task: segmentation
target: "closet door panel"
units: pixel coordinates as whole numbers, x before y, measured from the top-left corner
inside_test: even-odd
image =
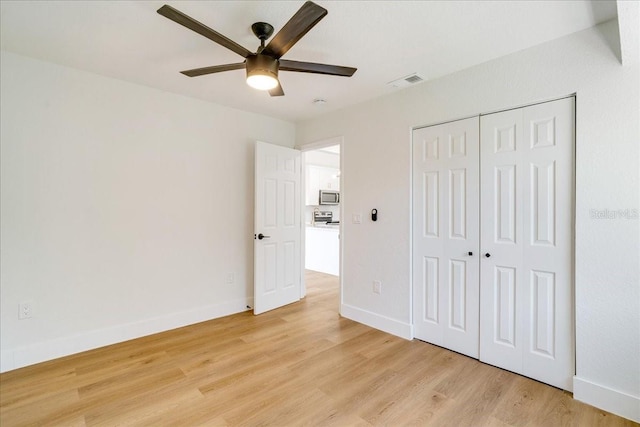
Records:
[[[481,281],[480,360],[522,374],[522,344],[523,312],[522,307],[525,302],[522,288],[523,274],[523,218],[522,214],[523,196],[523,172],[521,164],[523,139],[522,110],[512,110],[501,113],[483,116],[481,120],[481,146],[480,150],[481,166],[481,265],[480,269]]]
[[[527,276],[524,284],[528,297],[525,313],[531,319],[523,333],[524,346],[523,361],[527,375],[561,388],[571,390],[574,370],[573,297],[573,255],[574,169],[574,97],[523,108],[524,143],[525,147],[523,162],[527,170],[524,185],[525,190],[523,220],[525,239],[523,265]]]
[[[479,209],[479,171],[478,160],[479,118],[474,118],[415,130],[413,136],[413,239],[414,335],[418,338],[477,358],[479,334],[479,273],[478,269]]]
[[[483,256],[481,266],[481,290],[480,360],[536,379],[563,389],[571,390],[574,371],[572,241],[574,201],[574,98],[570,98],[489,115],[481,117],[481,245]]]
[[[442,269],[446,269],[444,244],[443,213],[444,209],[443,178],[440,160],[445,148],[441,129],[430,127],[413,131],[413,206],[412,210],[413,222],[413,252],[412,257],[413,269],[414,333],[415,337],[440,346],[444,345],[444,319],[443,308],[445,301],[441,289],[445,274]]]

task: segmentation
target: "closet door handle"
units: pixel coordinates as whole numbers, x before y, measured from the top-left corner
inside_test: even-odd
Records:
[[[469,251],[468,254],[468,256],[473,256],[473,252]]]
[[[486,253],[485,256],[487,258],[488,258],[492,255],[490,253]]]

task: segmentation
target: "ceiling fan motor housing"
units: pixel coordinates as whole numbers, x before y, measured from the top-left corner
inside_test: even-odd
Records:
[[[251,55],[246,58],[246,67],[247,77],[254,75],[269,75],[278,80],[278,60],[274,58],[267,55],[257,54],[255,55]]]

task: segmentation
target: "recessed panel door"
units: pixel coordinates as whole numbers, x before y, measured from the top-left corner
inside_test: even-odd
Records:
[[[570,391],[574,372],[572,241],[573,219],[574,97],[523,108],[484,116],[481,120],[481,253],[481,297],[480,360],[539,380]]]
[[[518,373],[522,373],[522,332],[524,312],[522,308],[524,295],[520,288],[523,276],[522,208],[523,204],[522,135],[522,110],[512,110],[481,117],[481,258],[481,325],[480,360]]]
[[[301,295],[301,235],[302,231],[300,221],[301,192],[300,188],[301,170],[300,152],[289,148],[265,143],[257,142],[255,157],[255,191],[254,282],[254,313],[258,314],[299,300]]]
[[[574,200],[574,154],[575,150],[574,111],[575,97],[528,107],[523,110],[525,179],[524,184],[523,234],[524,239],[523,268],[525,274],[523,286],[527,296],[525,310],[528,320],[523,331],[524,344],[523,363],[526,375],[563,389],[571,390],[575,371],[574,362],[573,258]]]
[[[413,249],[414,337],[472,356],[478,358],[479,287],[478,256],[479,223],[478,214],[478,128],[478,117],[415,130],[413,134]]]

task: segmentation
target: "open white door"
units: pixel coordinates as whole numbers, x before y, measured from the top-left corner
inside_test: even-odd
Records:
[[[298,150],[257,141],[255,155],[255,215],[254,258],[254,314],[259,314],[299,300],[301,296],[301,240],[302,235],[301,222],[301,156]]]

